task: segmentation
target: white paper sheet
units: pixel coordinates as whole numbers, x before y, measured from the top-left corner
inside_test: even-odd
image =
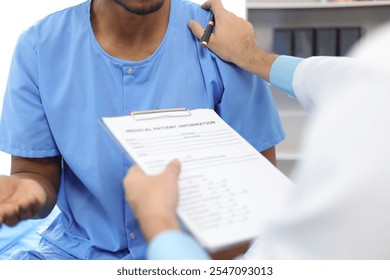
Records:
[[[173,159],[179,159],[182,164],[182,170],[179,180],[180,195],[179,199],[178,216],[198,241],[206,248],[212,251],[257,237],[261,232],[261,226],[266,220],[269,214],[278,209],[281,202],[285,197],[290,185],[289,179],[284,175],[220,118],[212,109],[198,109],[190,112],[189,116],[178,116],[176,112],[170,117],[166,115],[158,117],[152,114],[150,119],[136,120],[131,116],[108,118],[102,118],[103,122],[114,137],[135,162],[148,174],[156,174],[162,171],[166,164]]]

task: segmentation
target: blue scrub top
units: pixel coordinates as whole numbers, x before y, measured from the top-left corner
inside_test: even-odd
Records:
[[[230,64],[223,62],[207,49],[202,48],[187,26],[189,20],[193,18],[205,26],[210,15],[194,3],[181,0],[171,0],[171,8],[168,28],[162,43],[153,55],[139,62],[120,60],[109,55],[100,47],[94,36],[90,22],[90,1],[49,15],[24,32],[20,37],[15,50],[3,105],[3,111],[0,124],[0,149],[16,156],[37,158],[61,155],[63,159],[62,179],[58,199],[58,206],[62,212],[43,234],[44,242],[49,243],[53,250],[63,251],[77,259],[145,259],[146,244],[136,220],[125,200],[122,181],[131,163],[98,122],[101,117],[125,115],[134,110],[180,107],[194,108],[213,108],[229,124],[260,151],[276,145],[285,137],[276,108],[268,87],[264,81]]]

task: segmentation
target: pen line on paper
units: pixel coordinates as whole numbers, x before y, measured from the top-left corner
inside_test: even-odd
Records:
[[[237,144],[239,143],[237,139],[225,139],[221,140],[215,139],[205,139],[207,140],[200,141],[195,143],[191,142],[182,143],[178,142],[159,144],[150,145],[146,146],[133,146],[134,150],[140,153],[157,154],[167,153],[174,152],[185,151],[189,149],[197,149],[205,147],[211,148],[212,147],[217,147],[221,145],[233,144]]]
[[[148,149],[167,147],[171,146],[176,147],[179,143],[181,146],[191,144],[198,144],[208,142],[226,142],[224,140],[231,140],[236,139],[235,136],[226,134],[224,135],[217,135],[210,137],[192,137],[190,138],[182,137],[162,138],[162,140],[158,140],[158,142],[153,139],[155,141],[139,141],[136,139],[130,139],[126,142],[134,148],[140,148],[141,146]]]
[[[156,142],[157,139],[159,142],[166,141],[172,141],[173,138],[181,139],[185,139],[197,137],[199,138],[202,137],[220,136],[227,135],[231,135],[231,132],[224,130],[215,130],[217,131],[213,131],[198,133],[185,133],[178,135],[172,135],[156,136],[145,138],[138,137],[136,138],[127,138],[129,142],[130,141],[141,141],[146,143],[151,142]]]

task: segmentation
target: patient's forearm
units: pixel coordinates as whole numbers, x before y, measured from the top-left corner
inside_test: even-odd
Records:
[[[267,158],[270,162],[276,166],[276,152],[275,147],[272,147],[268,149],[261,152],[262,155]]]

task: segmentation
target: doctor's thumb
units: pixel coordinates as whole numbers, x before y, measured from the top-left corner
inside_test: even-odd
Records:
[[[194,20],[190,20],[188,23],[188,25],[192,33],[199,39],[203,36],[204,32],[204,28],[197,22]]]
[[[181,171],[181,164],[179,160],[175,159],[174,159],[167,165],[164,172],[166,175],[175,177],[176,180],[179,176]]]

